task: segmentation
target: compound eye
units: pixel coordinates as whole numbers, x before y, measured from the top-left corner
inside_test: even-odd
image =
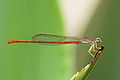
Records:
[[[98,37],[97,40],[100,40]]]
[[[96,42],[100,43],[101,41],[101,39],[100,38],[96,38]]]

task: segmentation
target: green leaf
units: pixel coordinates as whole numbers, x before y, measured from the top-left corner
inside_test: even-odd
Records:
[[[101,49],[98,50],[96,54],[94,59],[84,67],[83,67],[81,71],[76,73],[71,79],[72,80],[85,80],[88,75],[93,68],[97,62],[99,58],[103,51],[104,47],[105,46],[101,46]]]

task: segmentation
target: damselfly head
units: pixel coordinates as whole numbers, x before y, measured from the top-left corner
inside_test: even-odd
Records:
[[[102,42],[103,41],[99,38],[96,38],[96,42],[101,44]]]

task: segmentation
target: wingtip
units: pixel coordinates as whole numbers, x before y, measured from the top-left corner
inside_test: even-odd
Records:
[[[32,39],[35,40],[33,39],[41,34],[37,34],[33,36]]]

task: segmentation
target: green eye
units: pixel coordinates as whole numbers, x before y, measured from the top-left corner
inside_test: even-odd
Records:
[[[96,38],[96,42],[100,43],[99,42],[102,40],[100,38]]]

